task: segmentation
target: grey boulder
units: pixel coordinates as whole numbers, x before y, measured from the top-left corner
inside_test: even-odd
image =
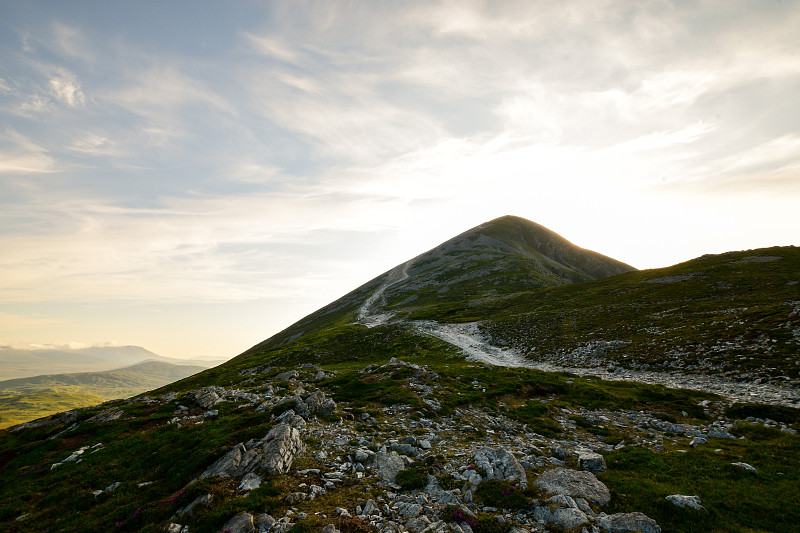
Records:
[[[396,484],[396,477],[399,472],[405,469],[405,465],[403,459],[394,451],[390,453],[379,452],[376,456],[376,469],[378,477],[386,484]]]
[[[699,496],[695,495],[680,495],[676,494],[674,495],[670,495],[666,497],[666,500],[678,507],[682,508],[687,507],[698,510],[705,510],[701,503]]]
[[[602,517],[598,521],[598,525],[610,533],[661,533],[661,529],[654,520],[639,512],[632,513],[619,513]]]
[[[564,494],[574,498],[580,497],[590,502],[603,506],[607,505],[610,500],[610,490],[590,472],[573,470],[564,468],[556,468],[543,472],[533,484],[552,494]]]
[[[256,469],[260,469],[269,474],[284,474],[288,472],[295,458],[303,449],[303,444],[298,430],[285,422],[273,427],[264,438],[257,442],[255,446],[249,449],[243,443],[239,443],[224,456],[206,469],[201,475],[201,479],[212,476],[216,477],[240,479]]]
[[[222,528],[222,531],[225,531],[229,533],[255,533],[255,530],[253,516],[248,513],[241,513],[228,520]]]
[[[266,436],[261,442],[261,448],[263,452],[263,456],[259,464],[259,468],[263,469],[267,474],[284,474],[288,472],[292,465],[296,456],[303,451],[303,445],[299,431],[295,428],[287,424],[279,424],[271,429]]]
[[[754,474],[758,473],[757,469],[751,465],[747,463],[741,462],[734,462],[730,464],[734,467],[734,468],[748,472]]]
[[[556,526],[567,531],[571,531],[588,522],[588,518],[586,514],[577,508],[569,507],[563,507],[537,506],[534,510],[534,518],[549,525]]]
[[[606,471],[606,464],[603,456],[597,453],[591,452],[579,453],[578,464],[580,470],[588,471],[594,473],[601,473]]]
[[[477,450],[473,455],[473,458],[477,467],[485,470],[487,474],[487,479],[491,479],[511,481],[516,481],[521,488],[527,488],[527,477],[524,469],[516,458],[504,448],[485,448]]]
[[[236,478],[240,478],[253,469],[257,463],[259,453],[254,449],[248,450],[243,443],[239,443],[231,449],[228,453],[206,469],[200,476],[201,480],[207,477]]]

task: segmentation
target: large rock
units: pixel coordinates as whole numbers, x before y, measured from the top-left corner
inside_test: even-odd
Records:
[[[304,402],[308,416],[316,416],[322,418],[332,418],[336,409],[336,404],[332,399],[327,397],[322,391],[317,390],[309,395]]]
[[[206,387],[204,388],[198,389],[188,393],[188,397],[192,399],[199,406],[207,410],[213,407],[222,400],[222,398],[216,387]]]
[[[259,441],[255,446],[249,449],[243,443],[239,443],[225,455],[205,470],[201,475],[201,479],[212,476],[226,478],[241,479],[247,474],[257,469],[261,469],[268,474],[284,474],[288,472],[292,465],[295,458],[303,449],[303,444],[298,430],[287,423],[282,423],[273,427],[264,438]]]
[[[406,529],[411,533],[421,533],[429,527],[430,527],[431,523],[430,519],[427,516],[424,515],[408,520],[405,524]]]
[[[554,468],[541,474],[534,484],[551,494],[563,494],[574,497],[581,497],[590,502],[603,506],[607,505],[610,500],[610,490],[590,472],[573,470],[564,468]]]
[[[239,443],[231,449],[228,453],[206,469],[201,475],[201,479],[209,477],[233,478],[238,479],[242,477],[257,465],[259,453],[253,449],[248,450],[243,443]]]
[[[262,477],[252,471],[244,476],[239,486],[239,490],[249,491],[254,490],[260,487],[262,481]]]
[[[547,524],[555,526],[567,531],[571,531],[588,522],[589,520],[587,515],[579,509],[571,507],[557,507],[551,508],[547,506],[539,506],[534,509],[534,518]]]
[[[376,473],[385,484],[396,484],[396,477],[399,472],[405,469],[405,465],[403,459],[394,451],[390,453],[379,452],[376,456]]]
[[[271,429],[267,435],[261,442],[261,448],[263,452],[263,456],[259,464],[259,468],[263,469],[267,474],[284,474],[288,472],[291,467],[296,456],[303,451],[303,445],[299,431],[295,428],[287,424],[279,424]]]
[[[524,469],[514,456],[504,448],[484,448],[476,451],[473,455],[476,466],[485,470],[487,474],[487,479],[492,479],[512,481],[516,481],[521,488],[527,488],[527,477]]]
[[[602,473],[606,471],[606,464],[602,455],[592,452],[584,452],[579,454],[578,461],[578,465],[580,469],[594,473]]]
[[[229,519],[222,528],[222,531],[229,533],[254,533],[255,531],[253,516],[248,513],[241,513]]]
[[[610,533],[661,533],[661,529],[654,520],[639,512],[632,513],[619,513],[602,517],[598,519],[598,525]]]

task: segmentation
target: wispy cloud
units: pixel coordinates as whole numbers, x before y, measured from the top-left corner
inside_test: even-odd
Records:
[[[8,130],[0,135],[0,174],[20,174],[52,172],[56,170],[53,159],[46,148],[36,143],[27,137],[14,130]]]
[[[75,75],[61,68],[58,74],[50,79],[49,84],[51,92],[56,99],[72,107],[83,107],[85,103],[85,96]]]

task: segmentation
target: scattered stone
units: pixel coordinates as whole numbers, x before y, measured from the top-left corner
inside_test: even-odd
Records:
[[[275,376],[275,379],[281,381],[288,381],[292,379],[295,379],[299,377],[299,372],[295,370],[291,370],[286,372],[280,373]]]
[[[323,418],[329,418],[333,417],[336,410],[336,403],[325,395],[322,391],[317,390],[308,396],[304,403],[308,416],[317,416]]]
[[[395,507],[399,515],[406,521],[413,518],[420,516],[422,509],[420,505],[413,503],[399,502]]]
[[[296,505],[298,502],[306,500],[309,496],[305,493],[301,492],[293,492],[286,496],[285,500],[287,504],[291,506]]]
[[[258,533],[268,533],[277,524],[277,520],[268,514],[264,513],[259,515],[257,521]]]
[[[735,468],[754,474],[758,474],[758,472],[756,468],[751,465],[747,463],[741,462],[734,462],[730,464]]]
[[[124,413],[124,411],[118,407],[114,407],[107,409],[88,419],[87,422],[93,422],[103,423],[119,419]]]
[[[218,460],[204,471],[199,478],[203,479],[207,477],[236,478],[242,477],[250,470],[254,467],[258,458],[258,454],[254,449],[248,450],[243,443],[239,443],[224,456]]]
[[[362,514],[366,516],[371,516],[379,513],[379,509],[377,503],[373,499],[369,499],[365,504],[362,510]]]
[[[405,523],[406,530],[407,528],[410,533],[421,533],[427,529],[431,524],[430,520],[427,516],[423,515],[409,520]]]
[[[417,449],[413,445],[405,443],[395,443],[391,445],[392,450],[404,455],[413,456],[417,456],[419,453]]]
[[[691,496],[687,495],[680,495],[676,494],[674,495],[670,495],[666,497],[666,500],[678,507],[682,508],[687,507],[698,510],[706,510],[701,504],[699,496],[695,495]]]
[[[112,492],[121,485],[121,482],[115,482],[113,483],[107,487],[106,486],[105,492]]]
[[[696,447],[699,445],[703,445],[707,443],[707,441],[706,437],[702,436],[694,436],[691,441],[690,444],[691,446]]]

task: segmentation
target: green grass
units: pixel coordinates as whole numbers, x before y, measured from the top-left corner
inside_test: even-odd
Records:
[[[0,429],[2,429],[25,422],[68,410],[100,404],[107,399],[95,395],[63,391],[39,391],[41,392],[26,393],[12,392],[0,393]]]
[[[541,354],[565,353],[596,341],[623,341],[620,345],[603,353],[600,359],[631,367],[661,369],[666,363],[669,368],[723,374],[799,378],[800,366],[796,365],[800,340],[791,332],[800,329],[800,314],[793,311],[797,298],[797,288],[793,283],[800,279],[800,249],[792,247],[730,253],[698,259],[668,268],[627,273],[601,280],[525,292],[486,304],[474,313],[491,318],[484,328],[500,344],[512,346],[534,358]],[[694,274],[691,278],[670,283],[650,283],[649,280]],[[746,257],[781,257],[772,262],[742,262]]]
[[[712,439],[708,445],[695,448],[688,447],[685,452],[656,453],[640,448],[628,447],[605,455],[609,471],[598,476],[612,491],[611,511],[639,510],[657,521],[664,531],[689,532],[767,532],[792,530],[800,521],[800,438],[775,431],[750,432],[748,441]],[[706,511],[679,510],[664,500],[671,494],[698,495]],[[745,462],[758,468],[758,476],[731,467],[731,462]]]

